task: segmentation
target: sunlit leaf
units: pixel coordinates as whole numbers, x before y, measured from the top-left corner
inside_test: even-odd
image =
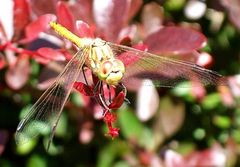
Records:
[[[202,48],[206,43],[206,38],[204,35],[197,31],[189,28],[185,28],[179,27],[169,26],[171,27],[166,27],[162,28],[154,33],[150,35],[145,39],[144,43],[147,44],[149,48],[149,52],[160,54],[166,53],[171,54],[184,54],[193,52],[195,50]]]
[[[15,0],[14,3],[14,33],[13,40],[15,40],[15,41],[22,37],[24,34],[24,29],[26,26],[30,21],[30,8],[29,4],[27,0]]]
[[[57,5],[57,8],[56,13],[57,11],[58,22],[71,31],[74,32],[75,29],[74,26],[75,28],[74,23],[74,18],[70,10],[65,2],[61,1],[59,1]]]
[[[10,87],[15,90],[17,90],[23,87],[24,85],[28,80],[30,71],[29,56],[24,54],[21,54],[17,59],[16,63],[11,66],[8,70],[6,74],[6,81],[9,86]]]
[[[153,84],[148,86],[144,86],[144,82],[146,81],[143,81],[143,84],[138,91],[137,102],[137,113],[136,113],[138,117],[141,121],[146,121],[150,119],[157,111],[158,106],[159,102],[159,98],[158,93],[156,89]],[[151,82],[150,80],[149,82]]]
[[[76,23],[76,30],[77,34],[79,37],[83,37],[94,38],[94,34],[92,33],[94,33],[87,23],[84,22],[80,20],[79,19]]]
[[[38,48],[37,53],[42,57],[50,60],[59,61],[65,61],[66,59],[64,55],[60,52],[51,48],[45,47],[43,47],[39,49]]]
[[[112,41],[116,41],[118,37],[118,35],[121,29],[124,25],[127,19],[128,15],[128,6],[130,1],[124,0],[118,1],[120,0],[106,0],[104,1],[94,0],[93,3],[94,18],[97,26],[100,33],[102,33],[106,40]]]
[[[47,14],[40,16],[38,19],[32,22],[26,26],[25,31],[25,39],[22,40],[22,42],[29,42],[35,39],[39,36],[39,34],[43,32],[49,28],[49,22],[52,21],[56,20],[56,16],[51,14]]]
[[[14,11],[12,10],[14,5],[14,2],[12,1],[1,1],[0,10],[1,11],[0,16],[0,39],[2,40],[1,43],[5,41],[4,40],[11,41],[14,31],[13,23],[13,19]]]
[[[159,30],[162,25],[162,24],[164,17],[163,8],[161,6],[154,2],[144,5],[143,10],[141,14],[141,17],[145,32],[146,32],[146,35],[148,35],[158,30]]]

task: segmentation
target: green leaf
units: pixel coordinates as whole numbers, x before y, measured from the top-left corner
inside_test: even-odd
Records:
[[[141,122],[138,119],[133,111],[129,110],[131,109],[127,107],[123,107],[119,110],[118,111],[118,120],[120,125],[120,129],[122,134],[125,138],[131,139],[135,139],[139,140],[141,136],[143,130],[143,126]]]
[[[192,87],[191,82],[187,81],[186,82],[182,82],[180,83],[170,91],[176,96],[184,98],[186,100],[191,102],[194,101],[194,97],[192,95]]]
[[[39,63],[38,63],[35,61],[31,61],[31,74],[34,75],[38,75],[40,70],[40,66]]]
[[[0,160],[0,166],[3,167],[13,167],[13,166],[9,160],[2,158]]]
[[[31,94],[29,93],[23,93],[21,97],[23,102],[26,103],[30,103],[31,101]]]
[[[148,150],[154,150],[156,147],[156,143],[152,129],[150,130],[149,128],[145,127],[144,127],[140,138],[139,139],[139,145],[147,149]]]
[[[232,136],[235,141],[239,143],[240,141],[240,129],[236,129],[238,130],[233,130],[232,132]]]
[[[170,11],[176,11],[180,10],[184,7],[185,3],[185,0],[170,0],[166,1],[165,5],[164,3],[165,8],[169,10]]]
[[[79,107],[83,106],[83,102],[84,104],[82,96],[80,93],[78,93],[75,92],[71,94],[70,98],[73,103],[77,106]]]
[[[213,118],[213,123],[218,127],[224,129],[230,128],[231,124],[231,121],[229,117],[225,116],[218,116],[220,115],[216,116]]]
[[[127,152],[129,148],[125,142],[120,142],[122,141],[116,139],[108,145],[102,148],[102,150],[100,151],[97,163],[97,167],[112,167],[112,163],[114,162],[114,159],[116,159],[118,155],[122,155],[126,153],[124,152]]]
[[[33,155],[28,159],[27,166],[28,167],[47,167],[47,163],[45,159],[39,155]]]
[[[203,108],[206,109],[210,110],[218,107],[221,103],[221,99],[219,94],[217,93],[214,93],[207,95],[204,99],[202,103]]]
[[[35,147],[37,143],[37,140],[33,139],[31,140],[28,141],[28,142],[21,145],[17,145],[16,147],[16,151],[18,154],[23,155],[30,153]]]
[[[66,112],[62,112],[62,114],[61,114],[59,122],[56,129],[56,136],[62,137],[66,136],[67,131],[67,127],[68,123],[67,114]]]
[[[180,143],[179,144],[179,145],[176,150],[178,152],[183,155],[188,154],[191,152],[193,152],[195,150],[195,146],[194,143],[190,142],[182,142]]]
[[[24,107],[23,107],[20,112],[19,119],[20,117],[20,120],[24,118],[24,117],[28,112],[31,108],[32,106],[33,105],[28,105]]]
[[[57,155],[61,153],[63,153],[64,150],[62,146],[57,146],[53,143],[55,142],[53,140],[50,144],[50,146],[48,150],[46,151],[51,155]],[[49,136],[45,136],[43,142],[45,148],[47,148],[47,147],[49,140]]]
[[[194,130],[193,134],[194,138],[198,140],[202,140],[206,135],[206,134],[205,130],[201,128],[198,128]]]
[[[127,162],[123,161],[120,161],[116,163],[115,164],[113,167],[130,167],[130,166]]]

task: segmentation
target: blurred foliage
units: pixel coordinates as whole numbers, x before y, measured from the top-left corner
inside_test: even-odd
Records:
[[[99,120],[94,112],[97,107],[90,99],[78,93],[74,92],[65,106],[52,145],[47,153],[44,147],[48,139],[46,133],[24,145],[15,145],[14,134],[19,121],[27,110],[40,96],[43,88],[38,84],[43,80],[49,77],[42,72],[47,65],[41,63],[32,57],[30,61],[30,74],[26,81],[12,80],[12,82],[25,82],[17,89],[7,81],[10,65],[1,65],[7,62],[10,64],[11,57],[4,57],[6,50],[0,50],[0,167],[24,166],[28,167],[65,166],[79,167],[88,166],[106,167],[161,166],[188,166],[191,158],[195,166],[240,166],[239,156],[240,136],[240,111],[239,107],[240,87],[240,80],[239,76],[240,70],[239,60],[240,52],[240,25],[238,20],[240,16],[240,5],[238,1],[217,0],[201,1],[205,8],[201,8],[203,14],[199,13],[198,18],[193,19],[186,10],[193,10],[194,16],[198,10],[192,9],[195,5],[186,0],[157,0],[153,1],[147,0],[132,0],[132,2],[140,5],[130,22],[139,30],[133,41],[141,42],[148,32],[143,27],[144,7],[153,3],[159,7],[163,13],[159,17],[163,26],[174,25],[192,28],[202,32],[207,38],[208,42],[198,53],[208,52],[212,60],[207,62],[206,66],[228,77],[228,87],[219,86],[198,90],[191,86],[190,82],[182,83],[172,89],[166,88],[159,88],[157,92],[159,97],[157,109],[147,120],[142,120],[137,115],[137,93],[129,90],[128,97],[132,104],[125,104],[117,111],[118,119],[116,124],[120,129],[120,136],[113,140],[105,136],[106,128],[103,122]],[[29,7],[39,16],[52,11],[52,7],[56,6],[55,1],[31,0]],[[78,0],[78,8],[71,7],[75,15],[79,14],[77,18],[86,21],[90,26],[95,26],[93,20],[86,18],[90,15],[87,1]],[[44,42],[36,40],[27,45],[17,41],[20,48],[36,48],[48,45]],[[180,163],[176,164],[175,160],[180,158]],[[63,1],[69,5],[71,1]],[[221,157],[223,162],[217,158]],[[235,11],[235,6],[239,11]],[[218,164],[214,163],[218,160]]]

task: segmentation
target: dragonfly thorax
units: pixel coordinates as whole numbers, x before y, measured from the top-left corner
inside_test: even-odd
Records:
[[[125,70],[124,64],[120,60],[116,59],[113,52],[111,48],[107,43],[107,42],[100,39],[95,39],[91,47],[89,56],[89,60],[87,60],[87,64],[92,70],[95,75],[97,75],[99,79],[105,81],[107,84],[112,85],[117,85],[121,80],[124,74]]]

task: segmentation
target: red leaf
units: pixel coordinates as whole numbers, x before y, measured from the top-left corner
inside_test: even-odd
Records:
[[[64,54],[64,55],[66,59],[66,60],[70,61],[72,58],[73,57],[72,54],[71,54],[66,50],[64,49],[60,51],[62,52],[60,53]]]
[[[6,63],[6,62],[2,54],[0,54],[0,70],[5,67]]]
[[[51,14],[46,14],[41,16],[36,20],[28,25],[25,30],[25,34],[26,38],[20,42],[29,42],[37,38],[41,32],[42,32],[48,29],[49,27],[49,22],[52,21],[56,20],[56,16]]]
[[[82,94],[86,96],[94,96],[93,88],[81,82],[75,82],[73,87]]]
[[[2,41],[1,44],[3,43],[4,42],[9,41],[7,39],[7,35],[5,31],[4,27],[1,20],[0,21],[0,40]],[[0,49],[2,49],[1,47]],[[1,46],[2,46],[3,45],[1,45]]]
[[[29,22],[30,20],[30,14],[29,5],[27,0],[14,0],[14,33],[13,40],[15,41],[22,37],[23,33],[24,33],[24,29]]]
[[[95,0],[93,4],[93,11],[96,24],[99,29],[99,33],[104,36],[106,40],[112,41],[116,41],[118,39],[118,35],[120,31],[126,22],[128,14],[129,4],[130,6],[130,1],[124,0],[111,0],[99,1]]]
[[[0,130],[0,157],[6,148],[6,145],[9,139],[9,132],[6,130]]]
[[[69,30],[73,32],[74,32],[75,28],[74,30],[74,18],[71,12],[68,7],[64,2],[60,1],[59,0],[57,7],[57,12],[56,10],[57,14],[58,22]]]
[[[148,36],[144,43],[149,47],[149,51],[154,53],[157,54],[161,54],[165,53],[170,54],[183,54],[190,53],[197,49],[202,48],[206,43],[206,37],[202,34],[192,29],[187,28],[175,27],[164,27],[158,31]]]
[[[192,153],[187,156],[183,157],[183,156],[171,150],[169,150],[166,152],[165,159],[165,165],[169,167],[173,167],[178,166],[178,167],[195,166],[203,166],[201,167],[210,166],[215,166],[217,167],[226,165],[226,155],[224,151],[220,146],[216,144],[212,148],[204,150],[205,151],[197,151]]]
[[[219,1],[221,2],[223,6],[227,9],[229,19],[230,19],[235,26],[239,29],[240,29],[240,19],[239,21],[240,13],[240,1],[238,0],[223,0]]]
[[[158,31],[161,26],[164,19],[164,13],[163,9],[160,5],[155,2],[152,2],[145,5],[144,6],[141,14],[141,18],[143,25],[144,31],[146,35],[147,36],[152,33]]]
[[[18,56],[17,60],[15,64],[11,66],[10,67],[6,73],[6,81],[9,87],[10,87],[15,90],[17,90],[24,86],[24,85],[27,81],[28,80],[30,71],[29,56],[25,54],[21,54],[23,55]]]
[[[92,12],[93,14],[92,10],[93,12],[92,6],[93,8],[92,2],[94,0],[76,0],[78,1],[74,1],[76,2],[74,3],[69,4],[69,7],[72,13],[76,19],[83,20],[85,22],[86,22],[91,25],[92,24],[94,23],[93,19],[93,15]],[[82,10],[79,10],[80,9]]]
[[[39,63],[44,65],[48,64],[51,60],[44,58],[40,56],[36,55],[35,57],[34,55],[34,60]]]
[[[77,35],[82,38],[84,37],[89,38],[94,38],[94,34],[92,30],[87,23],[84,22],[80,20],[76,22],[76,29],[77,27],[76,31]]]
[[[30,0],[29,3],[31,4],[31,8],[36,15],[39,16],[43,15],[47,13],[55,13],[55,8],[58,1],[59,0]]]
[[[60,61],[65,61],[66,59],[64,55],[60,52],[54,49],[45,47],[43,47],[39,49],[38,48],[37,53],[44,58],[51,60]]]
[[[125,96],[124,92],[120,92],[113,100],[112,102],[109,106],[110,109],[116,109],[120,108],[124,101],[125,97]]]
[[[129,12],[128,17],[129,20],[135,16],[136,14],[140,9],[143,3],[143,0],[131,0],[130,8]]]

